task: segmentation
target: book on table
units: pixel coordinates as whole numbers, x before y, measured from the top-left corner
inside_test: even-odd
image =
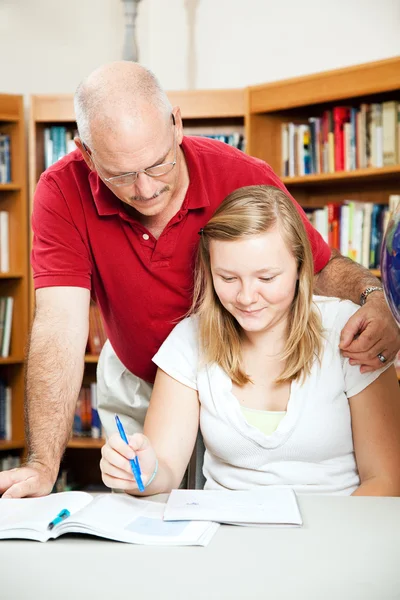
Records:
[[[72,491],[51,494],[45,497],[17,499],[0,499],[0,539],[24,539],[45,542],[68,533],[87,534],[112,540],[134,544],[168,546],[191,545],[206,546],[220,525],[212,522],[190,521],[167,522],[162,519],[166,504],[129,496],[121,493],[104,493],[93,496],[85,492]],[[63,519],[57,516],[64,514]],[[55,524],[49,528],[53,520]]]
[[[268,486],[249,490],[232,491],[228,490],[172,490],[167,502],[164,514],[164,520],[168,521],[191,520],[199,520],[238,525],[259,526],[268,526],[297,527],[302,525],[302,520],[295,493],[292,488]]]

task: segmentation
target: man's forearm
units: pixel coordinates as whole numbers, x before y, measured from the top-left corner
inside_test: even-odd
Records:
[[[330,260],[323,270],[315,276],[314,289],[314,293],[320,295],[337,297],[343,299],[348,299],[360,305],[360,295],[367,287],[374,286],[381,286],[380,280],[372,275],[369,270],[356,263],[350,259],[343,257],[338,251],[332,250],[332,255]]]
[[[28,451],[28,461],[40,463],[51,471],[53,478],[56,478],[61,458],[71,433],[75,405],[82,381],[84,364],[84,358],[81,352],[78,352],[71,333],[57,329],[57,323],[52,329],[48,323],[45,327],[38,324],[33,325],[28,355],[26,379],[25,422]]]

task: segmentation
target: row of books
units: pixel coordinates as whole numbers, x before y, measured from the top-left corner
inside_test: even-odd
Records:
[[[0,357],[5,358],[9,357],[10,351],[11,337],[12,319],[13,315],[14,299],[13,297],[8,296],[6,297],[0,297]]]
[[[351,171],[357,169],[395,165],[400,163],[400,101],[389,101],[381,103],[362,104],[358,107],[338,106],[323,112],[322,116],[308,118],[308,122],[292,122],[282,124],[282,176],[303,176],[308,174],[333,173],[337,171]]]
[[[102,431],[97,408],[97,383],[94,382],[89,385],[83,385],[80,391],[75,409],[73,424],[73,436],[80,437],[90,437],[96,439],[101,438]]]
[[[10,270],[9,257],[9,212],[2,210],[0,212],[0,273],[6,273]]]
[[[76,148],[73,138],[77,135],[77,131],[69,129],[64,126],[53,126],[44,128],[44,154],[45,170],[68,153],[76,149]]]
[[[91,302],[89,310],[89,333],[87,345],[87,353],[94,355],[99,355],[104,344],[107,338],[105,331],[103,322],[100,313],[98,306],[95,303]]]
[[[8,134],[4,134],[0,133],[0,184],[11,183],[11,160],[10,137]]]
[[[0,380],[0,440],[5,440],[10,441],[12,438],[12,408],[11,404],[12,400],[12,392],[11,388],[7,385],[5,381]]]
[[[201,134],[202,137],[205,137],[220,141],[239,149],[243,151],[245,150],[245,139],[244,135],[238,132],[235,132],[230,134]]]
[[[46,169],[68,153],[76,149],[74,138],[77,134],[77,130],[71,130],[64,126],[53,126],[44,128],[44,161]],[[244,135],[238,132],[234,132],[229,134],[204,134],[202,136],[221,141],[244,151],[245,147],[245,140]]]
[[[8,455],[0,457],[0,472],[8,470],[19,467],[21,464],[21,460],[19,455],[15,455],[9,454]]]
[[[322,208],[305,212],[313,225],[319,232],[330,247],[338,249],[344,255],[368,268],[374,269],[380,267],[380,251],[384,233],[391,216],[400,202],[400,195],[390,195],[388,204],[378,204],[349,200],[344,200],[342,204],[331,203]]]

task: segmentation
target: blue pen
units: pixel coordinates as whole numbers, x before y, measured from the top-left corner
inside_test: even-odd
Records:
[[[139,461],[136,455],[135,459],[130,459],[129,461],[131,466],[132,472],[138,485],[139,491],[144,492],[145,488],[142,481],[141,475],[141,471]],[[120,435],[123,441],[128,445],[128,440],[123,427],[122,423],[117,415],[115,415],[115,419],[118,429]]]
[[[48,525],[48,529],[51,530],[55,527],[54,526],[61,522],[65,519],[70,516],[70,511],[67,509],[62,509],[58,514]]]

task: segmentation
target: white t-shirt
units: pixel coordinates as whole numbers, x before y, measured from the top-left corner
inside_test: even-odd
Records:
[[[292,382],[287,412],[274,433],[267,436],[247,422],[232,391],[232,381],[218,364],[205,365],[200,362],[197,317],[186,318],[174,328],[153,359],[160,368],[176,380],[197,391],[201,405],[200,425],[206,449],[203,468],[206,479],[205,488],[239,490],[268,485],[289,486],[299,493],[337,494],[344,495],[351,494],[360,484],[354,452],[348,397],[356,395],[376,379],[389,365],[377,371],[361,374],[358,366],[351,366],[348,359],[343,358],[338,347],[342,328],[359,307],[351,302],[330,298],[314,296],[314,302],[321,312],[324,331],[324,350],[321,364],[315,360],[310,375],[304,383]]]

